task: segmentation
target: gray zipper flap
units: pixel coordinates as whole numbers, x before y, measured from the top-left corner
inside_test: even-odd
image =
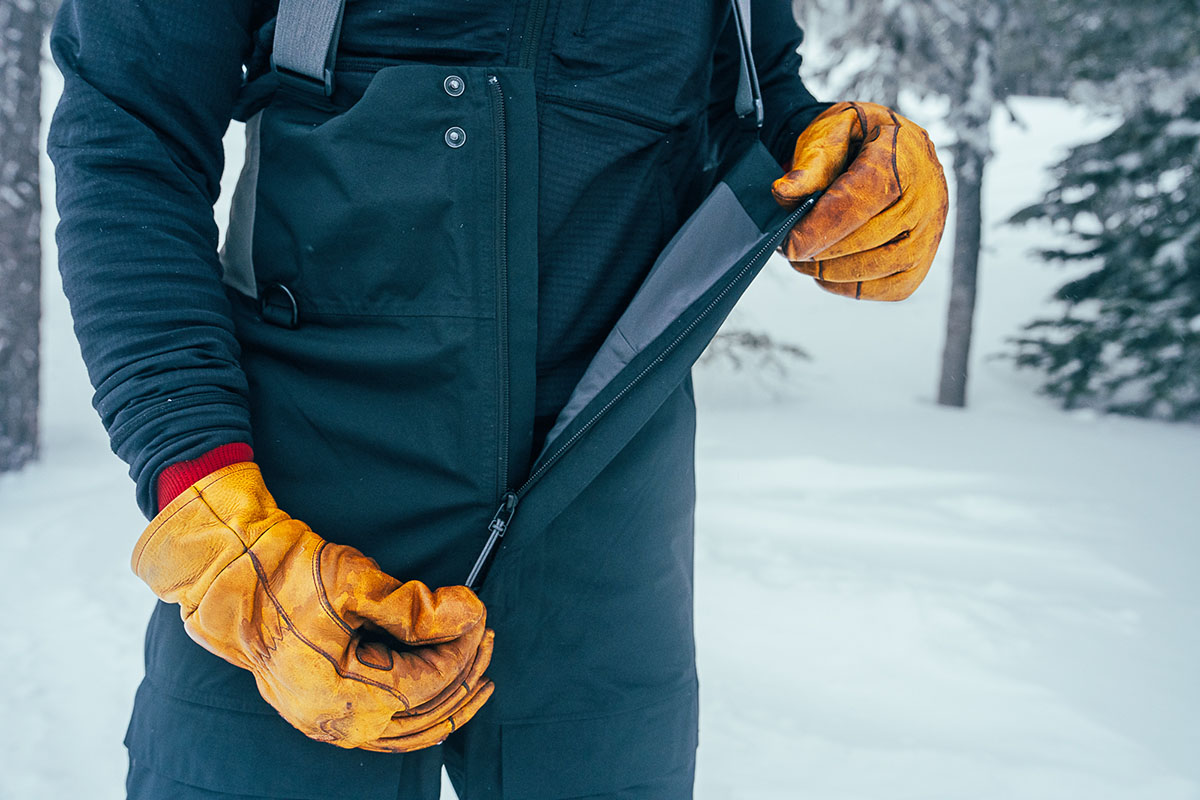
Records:
[[[731,186],[737,186],[743,193],[754,188],[769,196],[770,183],[782,171],[762,145],[755,145],[717,186],[661,252],[638,291],[590,363],[547,436],[543,454],[601,391],[641,352],[657,339],[680,315],[761,243],[771,220],[755,221],[747,206],[762,215],[761,204],[744,202]],[[787,211],[775,206],[773,216],[782,217]]]

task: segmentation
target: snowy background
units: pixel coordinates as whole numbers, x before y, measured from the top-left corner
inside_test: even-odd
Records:
[[[1065,277],[1028,254],[1054,238],[1045,228],[1014,229],[1000,224],[1012,211],[1039,198],[1049,182],[1043,168],[1064,155],[1067,145],[1096,138],[1116,124],[1055,101],[1014,102],[1021,124],[996,115],[997,155],[988,172],[985,234],[968,411],[933,404],[949,283],[949,236],[931,276],[911,300],[898,305],[857,304],[821,292],[779,260],[765,271],[728,324],[803,346],[813,357],[780,373],[710,361],[695,371],[701,416],[698,449],[697,621],[703,698],[697,796],[700,800],[791,798],[822,800],[1191,800],[1200,791],[1200,428],[1062,412],[1035,393],[1036,378],[992,358]],[[141,637],[153,597],[128,569],[128,553],[143,526],[124,467],[111,453],[97,418],[54,267],[52,214],[46,216],[43,453],[40,463],[0,479],[0,717],[0,798],[120,798],[126,761],[121,740],[141,668]],[[53,107],[59,77],[49,70],[45,112]],[[237,168],[240,131],[232,131],[230,173]],[[46,208],[52,208],[53,186],[47,163]],[[770,610],[748,617],[746,605]]]

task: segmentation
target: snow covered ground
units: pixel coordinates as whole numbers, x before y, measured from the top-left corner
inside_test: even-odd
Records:
[[[908,302],[892,306],[857,304],[821,293],[781,262],[770,265],[729,323],[802,345],[814,358],[781,374],[738,371],[719,361],[696,370],[701,423],[698,445],[697,621],[703,698],[697,798],[853,800],[1183,800],[1200,796],[1200,428],[1064,413],[1033,393],[1035,378],[987,357],[1041,308],[1062,274],[1032,261],[1027,251],[1049,233],[997,226],[1007,214],[1040,195],[1045,168],[1069,142],[1094,136],[1108,124],[1055,102],[1018,102],[1025,129],[997,118],[998,155],[989,175],[986,236],[969,411],[944,410],[933,403],[948,282],[948,247],[925,286]],[[140,670],[141,634],[152,596],[128,570],[128,553],[144,523],[133,506],[131,485],[99,426],[53,268],[46,274],[43,461],[0,482],[0,760],[0,799],[120,798],[125,761],[121,738]]]

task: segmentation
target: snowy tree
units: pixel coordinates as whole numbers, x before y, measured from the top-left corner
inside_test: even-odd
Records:
[[[0,0],[0,87],[0,284],[0,472],[16,470],[37,456],[37,443],[41,248],[40,244],[41,210],[39,170],[40,99],[41,95],[40,64],[42,34],[57,5],[57,0]]]
[[[1123,110],[1125,122],[1104,139],[1075,148],[1057,168],[1058,185],[1037,204],[1016,215],[1016,221],[1050,220],[1072,233],[1071,246],[1042,253],[1048,261],[1089,264],[1094,269],[1062,286],[1055,296],[1064,304],[1061,317],[1036,319],[1015,342],[1015,362],[1047,372],[1046,391],[1069,407],[1087,406],[1120,413],[1200,422],[1200,195],[1194,190],[1200,179],[1200,36],[1200,10],[1194,0],[1175,1],[1148,6],[1116,7],[1073,47],[1081,79],[1072,90],[1077,98]]]
[[[839,55],[839,63],[825,72],[847,95],[897,107],[902,87],[920,97],[937,96],[948,101],[946,121],[954,135],[952,150],[956,190],[953,275],[938,401],[949,406],[965,406],[967,374],[977,282],[977,267],[982,234],[982,189],[985,167],[991,153],[989,126],[992,110],[1012,91],[997,57],[1023,7],[1020,0],[823,0],[797,5],[818,32],[827,31],[830,50]]]
[[[40,217],[41,213],[38,146],[40,126],[40,50],[46,10],[37,0],[0,0],[0,29],[5,39],[0,51],[0,174],[0,365],[0,471],[17,469],[35,457],[37,450],[38,367],[40,299]]]

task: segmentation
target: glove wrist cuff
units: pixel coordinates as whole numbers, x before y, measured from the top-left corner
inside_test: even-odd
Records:
[[[152,520],[135,545],[131,560],[132,569],[163,601],[180,603],[187,615],[197,605],[210,584],[227,565],[243,554],[266,529],[288,517],[277,508],[263,484],[258,466],[251,462],[239,462],[211,472],[178,495]]]

